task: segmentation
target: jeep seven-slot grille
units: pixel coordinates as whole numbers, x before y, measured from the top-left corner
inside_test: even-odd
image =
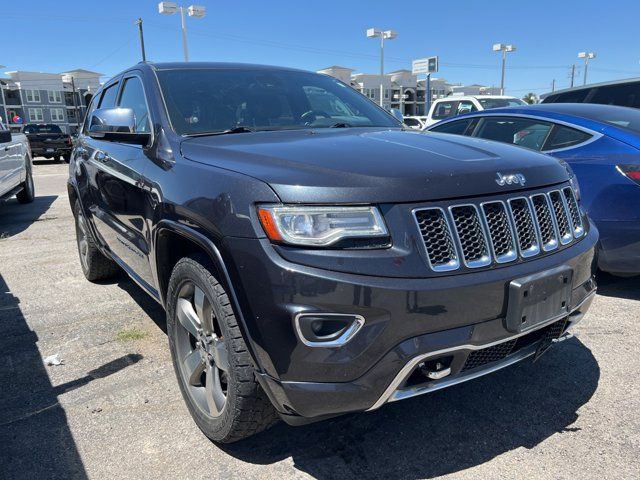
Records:
[[[415,210],[415,215],[425,247],[430,267],[436,272],[460,269],[463,265],[469,268],[476,268],[530,258],[568,244],[584,235],[584,227],[577,200],[572,189],[567,187],[562,189],[502,200],[484,202],[478,205],[471,203],[450,206],[446,208],[434,207]]]

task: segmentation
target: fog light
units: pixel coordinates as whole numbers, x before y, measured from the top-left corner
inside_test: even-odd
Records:
[[[355,336],[365,323],[363,316],[351,314],[327,313],[310,312],[306,313],[298,313],[294,319],[296,331],[302,343],[311,347],[321,347],[325,348],[338,347],[342,346],[349,342]]]

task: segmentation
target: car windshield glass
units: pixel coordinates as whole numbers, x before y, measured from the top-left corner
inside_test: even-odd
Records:
[[[49,133],[62,133],[60,127],[56,125],[27,125],[24,129],[24,133],[28,134]]]
[[[527,104],[523,101],[516,98],[479,98],[478,100],[484,109],[488,109],[506,107],[511,107],[525,105]]]
[[[242,126],[252,130],[277,130],[307,128],[328,128],[339,124],[348,127],[401,127],[396,120],[352,88],[328,76],[305,72],[280,70],[233,68],[204,68],[166,70],[157,72],[169,116],[174,130],[180,135],[192,135],[222,132]]]

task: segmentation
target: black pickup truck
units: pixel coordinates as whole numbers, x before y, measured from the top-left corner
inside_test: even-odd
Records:
[[[141,63],[109,80],[94,98],[72,155],[68,191],[73,210],[82,272],[93,282],[124,271],[166,309],[168,338],[178,382],[191,414],[206,436],[218,442],[233,442],[267,428],[278,416],[294,426],[349,412],[374,410],[386,404],[465,382],[540,354],[571,335],[566,330],[581,320],[595,296],[594,250],[599,234],[582,210],[565,168],[553,158],[524,148],[462,136],[410,131],[396,118],[344,83],[330,77],[292,69],[252,65],[192,62],[159,64]],[[529,375],[549,376],[561,355],[537,370],[514,370],[507,374],[526,383]],[[439,400],[452,400],[466,391],[458,390]],[[504,399],[493,399],[493,408],[500,409]],[[425,408],[426,404],[413,403],[408,409]]]
[[[70,135],[63,133],[59,126],[54,124],[26,124],[23,129],[23,133],[27,136],[33,156],[38,156],[50,159],[64,160],[69,163],[71,153],[73,146],[72,140]]]

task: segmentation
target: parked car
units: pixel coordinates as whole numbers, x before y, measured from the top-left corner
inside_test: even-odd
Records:
[[[64,160],[69,163],[70,156],[73,147],[73,143],[70,135],[63,133],[60,127],[54,124],[26,124],[22,130],[29,141],[32,154],[37,157],[43,157],[49,159]]]
[[[345,84],[325,75],[278,67],[209,63],[141,63],[109,80],[91,102],[71,160],[68,192],[75,217],[80,264],[88,281],[114,276],[120,268],[166,309],[169,344],[181,392],[196,423],[208,437],[220,443],[239,440],[268,427],[278,416],[294,426],[354,411],[374,410],[385,404],[467,381],[543,352],[585,314],[596,292],[592,269],[598,232],[580,210],[565,167],[546,155],[494,142],[409,131],[393,116]],[[333,101],[314,104],[319,92]]]
[[[425,125],[426,117],[410,116],[404,116],[403,120],[405,125],[412,129],[421,130],[423,129]]]
[[[4,200],[15,195],[18,201],[23,204],[32,202],[35,197],[35,191],[32,173],[32,165],[28,142],[25,136],[21,134],[12,134],[0,120],[0,200]]]
[[[622,80],[605,82],[570,88],[546,94],[541,96],[541,103],[587,103],[612,105],[636,108],[640,108],[640,78]]]
[[[509,143],[543,152],[567,162],[574,172],[581,187],[582,205],[596,224],[600,233],[598,264],[600,269],[618,275],[640,274],[640,111],[629,108],[588,104],[542,104],[529,107],[502,109],[478,113],[435,125],[428,130],[435,132],[458,134]]]
[[[434,100],[431,105],[427,118],[425,122],[425,127],[429,126],[445,119],[459,115],[496,108],[526,105],[526,103],[520,99],[514,97],[490,95],[466,96],[454,96]]]

